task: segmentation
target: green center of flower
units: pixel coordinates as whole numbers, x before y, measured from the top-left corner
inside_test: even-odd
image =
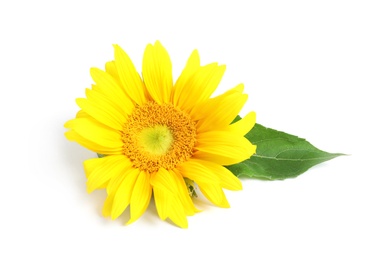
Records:
[[[153,127],[147,128],[142,130],[138,137],[140,146],[142,147],[144,151],[148,152],[149,154],[158,155],[165,155],[171,147],[173,143],[174,139],[172,133],[167,126],[159,125]]]
[[[196,138],[196,124],[188,114],[175,107],[171,104],[164,104],[160,105],[152,101],[140,106],[136,106],[123,128],[121,137],[123,142],[123,154],[131,160],[133,166],[143,171],[150,173],[155,173],[161,168],[169,170],[174,169],[178,164],[187,160],[193,155]]]

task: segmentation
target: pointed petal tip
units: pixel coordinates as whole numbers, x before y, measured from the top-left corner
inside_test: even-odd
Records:
[[[69,120],[66,122],[65,121],[64,127],[69,129],[72,128],[73,128],[74,121],[77,119],[71,119]],[[69,134],[69,131],[65,133],[65,135]]]
[[[188,222],[187,222],[184,224],[179,225],[179,227],[183,229],[187,229],[188,227]]]
[[[99,78],[101,73],[103,72],[105,72],[100,69],[95,67],[91,67],[89,70],[90,75],[94,82],[96,82],[98,78]]]
[[[72,139],[70,132],[72,130],[65,132],[64,135],[67,140],[72,141],[73,137]]]
[[[225,190],[226,189],[233,191],[239,191],[243,190],[242,182],[240,181],[238,177],[237,177],[233,174],[231,173],[235,179],[230,182],[230,186],[226,187],[222,186]]]
[[[245,103],[247,101],[249,96],[247,95],[249,94],[243,94],[242,93],[243,97]]]
[[[235,90],[241,93],[243,93],[244,89],[244,83],[242,83],[238,84],[235,88]]]
[[[239,191],[243,190],[243,186],[241,182],[240,181],[238,185],[237,183],[237,187],[236,185],[235,189],[231,189],[234,191]]]
[[[94,191],[94,187],[93,190],[88,184],[87,182],[87,185],[86,190],[88,194],[92,193]]]
[[[109,194],[105,201],[102,209],[102,216],[106,218],[110,217],[111,215],[111,205],[113,201],[112,197],[108,197],[110,196]]]
[[[200,58],[199,51],[196,49],[194,49],[191,54],[189,59],[192,60],[194,60],[197,65],[200,66]]]
[[[256,119],[256,112],[254,111],[252,111],[250,112],[246,115],[252,118],[254,118],[254,122]]]
[[[179,219],[179,218],[172,220],[174,219],[170,218],[168,219],[178,227],[182,228],[183,229],[187,229],[188,227],[188,221],[186,217],[183,219]]]
[[[226,195],[224,195],[222,201],[218,204],[220,205],[216,205],[222,208],[229,208],[231,207],[226,197]]]
[[[154,45],[150,43],[149,42],[146,46],[144,52],[144,56],[145,54],[145,52],[149,51],[150,49],[151,51],[153,47],[154,49]]]
[[[257,145],[253,145],[254,153],[252,155],[256,153],[257,147]]]
[[[154,46],[159,46],[163,47],[163,46],[159,40],[156,40],[154,44]]]
[[[197,55],[199,56],[199,52],[198,49],[194,49],[192,52],[192,54]]]
[[[229,203],[224,203],[226,204],[221,204],[220,207],[223,208],[230,208],[231,207]]]
[[[75,101],[77,105],[81,108],[81,106],[86,99],[84,98],[76,98]]]
[[[120,53],[126,54],[124,50],[117,44],[114,44],[112,45],[114,49],[114,55],[116,61],[116,54],[122,54]]]
[[[138,217],[134,218],[130,218],[129,221],[126,222],[125,225],[129,225],[135,222],[140,218]]]
[[[251,111],[242,118],[239,120],[246,120],[242,122],[246,122],[250,125],[254,126],[256,122],[256,112],[252,111]],[[250,129],[249,130],[250,132]]]

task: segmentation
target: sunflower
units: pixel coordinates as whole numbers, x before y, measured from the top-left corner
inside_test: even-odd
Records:
[[[220,207],[230,207],[222,189],[235,190],[243,189],[241,183],[225,166],[238,163],[248,158],[255,153],[255,147],[243,136],[255,125],[255,113],[251,112],[239,121],[232,123],[247,100],[247,95],[243,93],[243,83],[220,95],[211,98],[225,71],[225,67],[216,63],[201,66],[198,51],[193,51],[185,67],[177,81],[173,85],[171,60],[165,48],[158,41],[147,46],[144,53],[141,78],[127,54],[118,45],[114,45],[114,60],[106,63],[105,71],[95,68],[89,70],[95,83],[91,89],[86,89],[86,98],[77,98],[76,102],[81,110],[77,113],[76,118],[68,121],[65,126],[69,130],[64,134],[69,139],[105,157],[86,160],[84,164],[87,180],[87,191],[91,192],[97,189],[106,189],[107,195],[102,212],[105,217],[117,218],[130,206],[130,218],[128,224],[137,220],[145,211],[153,195],[159,217],[163,220],[168,218],[183,229],[188,226],[187,217],[199,211],[195,206],[189,193],[190,183],[196,184],[203,195],[214,204]]]

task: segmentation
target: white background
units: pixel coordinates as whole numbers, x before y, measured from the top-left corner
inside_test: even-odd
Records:
[[[0,240],[0,259],[226,259],[383,259],[383,213],[382,126],[382,93],[377,91],[383,87],[383,10],[381,1],[325,1],[136,1],[1,1],[0,6],[0,161]],[[89,67],[103,68],[105,62],[113,58],[112,44],[117,43],[127,51],[140,71],[144,46],[159,39],[168,50],[173,61],[174,79],[178,76],[192,50],[198,48],[203,64],[217,61],[228,66],[217,94],[243,82],[250,97],[241,114],[254,110],[260,124],[306,138],[321,150],[350,154],[313,168],[298,178],[272,182],[247,179],[243,181],[244,191],[226,193],[231,205],[231,209],[220,209],[202,201],[197,203],[203,212],[189,218],[189,229],[183,230],[158,218],[155,208],[152,204],[142,218],[126,227],[127,214],[115,221],[102,218],[101,211],[105,195],[104,190],[86,194],[82,161],[96,155],[65,139],[63,124],[74,116],[78,109],[74,100],[83,96],[92,83],[89,73]]]

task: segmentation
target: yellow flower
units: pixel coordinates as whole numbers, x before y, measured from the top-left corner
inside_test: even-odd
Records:
[[[105,188],[108,194],[103,208],[103,215],[115,219],[130,205],[130,223],[136,221],[146,210],[153,194],[157,210],[161,219],[170,219],[177,225],[184,228],[188,225],[186,217],[198,212],[191,199],[186,181],[195,181],[204,196],[217,206],[230,207],[222,189],[237,190],[242,189],[241,182],[224,165],[236,164],[248,158],[255,153],[255,147],[243,136],[255,125],[255,113],[251,112],[238,122],[230,124],[240,111],[247,99],[241,84],[221,95],[211,98],[223,75],[225,67],[214,63],[201,67],[198,51],[193,51],[177,81],[173,85],[171,60],[165,48],[158,41],[153,45],[149,44],[146,48],[144,54],[141,78],[129,57],[118,45],[114,45],[114,61],[106,62],[105,71],[93,67],[90,72],[95,83],[91,89],[86,89],[86,97],[75,100],[81,109],[75,118],[66,123],[65,127],[69,129],[65,134],[67,138],[105,157],[86,160],[84,164],[87,180],[87,191],[91,192],[96,189]]]

